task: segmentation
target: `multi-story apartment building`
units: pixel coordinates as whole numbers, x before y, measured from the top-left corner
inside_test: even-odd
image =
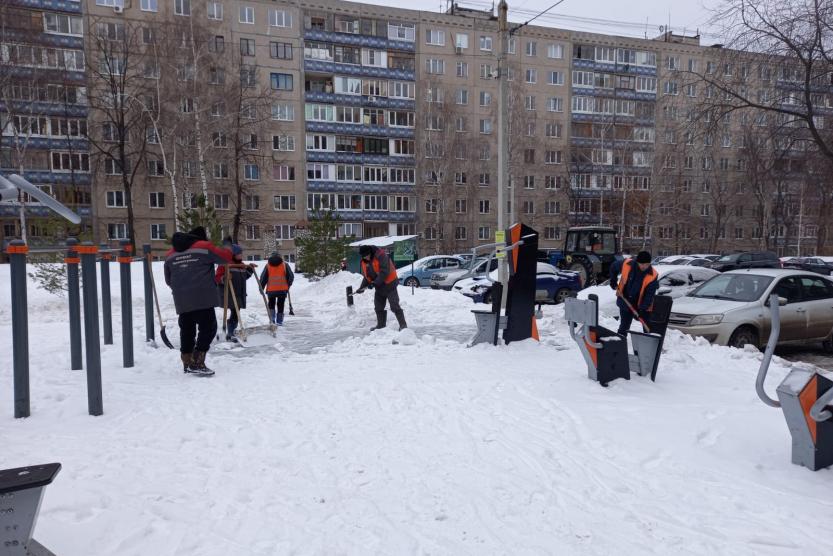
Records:
[[[420,253],[455,252],[493,241],[497,223],[497,55],[500,44],[493,12],[452,8],[444,14],[332,0],[301,1],[84,0],[90,105],[90,167],[94,177],[95,230],[101,239],[124,238],[132,220],[138,244],[150,241],[159,251],[176,225],[175,216],[202,194],[216,210],[224,227],[257,256],[275,244],[292,258],[295,233],[322,210],[334,210],[341,220],[340,234],[362,237],[412,233],[420,234]],[[657,253],[772,248],[787,254],[816,251],[820,219],[818,178],[807,161],[806,141],[784,138],[785,122],[743,111],[728,115],[707,108],[721,93],[704,77],[715,76],[765,97],[772,90],[788,91],[795,76],[787,66],[699,44],[699,38],[665,34],[655,39],[638,39],[534,26],[514,26],[508,45],[510,143],[508,213],[540,231],[543,248],[562,247],[564,230],[575,225],[602,224],[618,227],[625,250],[649,248]],[[110,99],[97,88],[115,83],[118,94]],[[819,95],[831,97],[829,84]]]
[[[0,172],[20,174],[83,216],[81,226],[69,225],[24,193],[19,200],[24,204],[9,202],[0,204],[0,243],[16,237],[25,237],[32,246],[51,246],[59,243],[66,234],[91,236],[91,207],[89,146],[86,139],[88,112],[85,87],[84,32],[81,3],[77,1],[53,2],[8,0],[0,5],[0,130]]]

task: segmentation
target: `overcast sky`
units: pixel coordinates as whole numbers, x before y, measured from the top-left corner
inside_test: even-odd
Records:
[[[678,33],[685,29],[687,34],[694,34],[699,27],[704,35],[703,44],[716,41],[705,32],[711,14],[708,8],[716,5],[719,0],[565,0],[560,5],[535,21],[536,24],[579,30],[638,37],[643,37],[646,32],[649,38],[660,34],[659,25],[667,26],[670,15],[671,28]],[[526,21],[553,4],[557,0],[507,0],[510,8],[510,20],[521,22]],[[446,6],[446,0],[361,0],[367,3],[416,9],[427,11],[438,11]],[[482,9],[488,9],[492,4],[491,0],[459,0],[458,5]]]

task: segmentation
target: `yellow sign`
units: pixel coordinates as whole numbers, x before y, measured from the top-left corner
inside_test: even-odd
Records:
[[[496,255],[495,255],[497,259],[503,259],[506,257],[505,246],[505,230],[499,230],[495,232],[495,241],[498,245],[496,247]]]

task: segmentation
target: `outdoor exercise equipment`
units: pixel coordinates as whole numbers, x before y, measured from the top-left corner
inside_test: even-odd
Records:
[[[627,336],[623,336],[600,325],[598,317],[598,296],[591,294],[585,301],[569,296],[565,301],[565,314],[571,338],[578,344],[588,368],[588,377],[606,387],[612,380],[619,378],[629,379],[632,372],[642,376],[650,376],[651,380],[655,381],[658,366],[672,305],[672,298],[665,296],[655,296],[651,313],[646,328],[652,332],[629,332],[634,353],[629,355]]]
[[[764,384],[768,370],[780,333],[780,305],[787,302],[776,294],[771,294],[769,301],[771,320],[771,328],[768,343],[758,373],[756,383],[756,391],[760,399],[768,406],[782,408],[792,440],[792,463],[806,467],[814,471],[833,465],[833,374],[819,369],[803,368],[793,368],[776,389],[778,400],[773,399],[765,392]]]
[[[55,554],[44,547],[32,537],[45,487],[50,484],[61,469],[61,463],[48,464],[10,469],[0,470],[0,556],[55,556]]]
[[[508,256],[510,275],[507,285],[505,314],[502,314],[502,303],[503,291],[501,283],[493,280],[487,275],[486,279],[492,282],[492,306],[490,310],[472,310],[476,320],[477,331],[468,346],[486,342],[497,345],[500,330],[503,330],[503,338],[506,343],[524,340],[530,338],[539,339],[535,317],[535,298],[538,240],[538,233],[533,229],[523,224],[517,223],[507,230],[506,242],[480,246],[474,249],[492,248],[486,268],[491,268],[492,259]]]

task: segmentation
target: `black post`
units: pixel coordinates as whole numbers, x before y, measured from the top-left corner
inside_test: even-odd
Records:
[[[26,263],[28,248],[22,240],[12,240],[6,250],[10,261],[13,349],[14,399],[14,418],[22,418],[30,416],[28,316],[27,302]]]
[[[133,367],[134,363],[133,342],[132,299],[131,269],[132,257],[132,246],[129,240],[123,238],[120,242],[120,251],[118,260],[120,269],[121,316],[122,322],[123,366],[126,368]]]
[[[154,307],[153,291],[150,273],[152,269],[150,265],[150,259],[151,247],[148,243],[143,246],[143,252],[144,258],[143,262],[144,274],[144,289],[145,311],[146,339],[147,342],[155,341],[153,306]]]
[[[79,370],[83,368],[82,355],[81,313],[80,304],[79,269],[80,259],[77,252],[78,240],[74,238],[68,238],[66,242],[67,250],[65,260],[67,272],[70,338],[71,356],[71,370]]]
[[[353,306],[354,302],[353,294],[353,290],[352,286],[347,286],[346,289],[347,306],[349,307]]]
[[[103,414],[100,346],[99,339],[98,302],[96,268],[96,261],[98,248],[90,242],[85,242],[77,248],[82,260],[83,292],[86,358],[88,409],[89,414],[96,416]]]
[[[111,253],[102,251],[100,259],[101,283],[102,311],[103,337],[103,343],[106,345],[113,345],[113,340],[112,322],[111,299],[110,276],[109,270],[111,257]],[[102,248],[107,248],[107,244],[103,244]]]

